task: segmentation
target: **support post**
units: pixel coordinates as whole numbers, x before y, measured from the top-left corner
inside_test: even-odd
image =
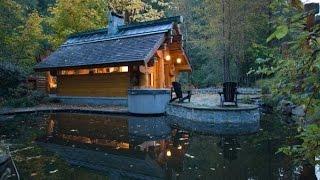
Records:
[[[145,69],[145,85],[147,89],[149,86],[149,79],[148,70],[148,66],[146,62],[144,63]]]
[[[164,88],[165,86],[165,78],[164,63],[164,52],[162,52],[162,55],[159,61],[159,74],[160,88]]]

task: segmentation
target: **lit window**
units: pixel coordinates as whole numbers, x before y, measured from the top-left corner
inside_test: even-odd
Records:
[[[114,67],[110,67],[109,70],[110,73],[115,71],[115,68]]]
[[[128,72],[128,66],[121,66],[120,68],[120,72]]]

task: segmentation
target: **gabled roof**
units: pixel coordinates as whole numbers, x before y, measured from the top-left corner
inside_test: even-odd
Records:
[[[120,25],[118,33],[112,35],[108,35],[108,30],[107,28],[86,32],[75,34],[68,37],[67,41],[47,58],[34,67],[37,70],[45,70],[63,68],[104,65],[121,63],[144,62],[149,61],[152,56],[165,40],[165,34],[173,29],[175,23],[179,23],[183,20],[180,16],[133,24],[121,26]]]

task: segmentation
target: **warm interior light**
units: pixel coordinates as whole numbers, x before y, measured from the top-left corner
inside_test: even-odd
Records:
[[[169,158],[171,155],[171,151],[169,149],[166,153],[166,154]]]
[[[114,67],[110,67],[109,70],[109,72],[114,72],[115,68],[114,70]]]
[[[128,72],[128,66],[121,66],[120,68],[120,72]]]
[[[165,58],[166,61],[170,61],[171,60],[171,56],[170,55],[166,55]]]
[[[183,61],[182,60],[181,58],[177,58],[176,62],[179,64]]]

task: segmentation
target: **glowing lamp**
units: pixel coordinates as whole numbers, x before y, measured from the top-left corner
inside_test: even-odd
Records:
[[[177,58],[176,61],[178,64],[181,64],[182,60],[181,58]]]
[[[165,58],[166,61],[170,61],[171,60],[171,56],[170,55],[166,55]]]
[[[182,146],[180,144],[177,148],[177,149],[181,150],[182,148]]]
[[[171,155],[171,151],[169,149],[166,153],[166,154],[169,158]]]

